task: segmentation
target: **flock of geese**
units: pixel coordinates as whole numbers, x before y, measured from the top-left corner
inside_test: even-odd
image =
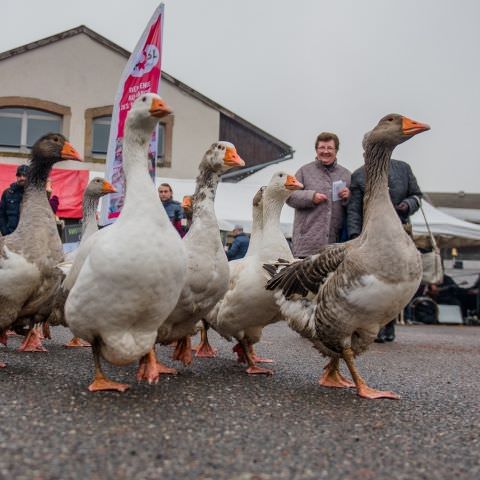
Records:
[[[91,345],[96,370],[89,391],[113,390],[123,391],[130,387],[108,378],[102,370],[101,359],[119,366],[139,362],[136,380],[156,383],[161,374],[176,372],[157,361],[155,344],[175,344],[174,358],[188,365],[192,360],[191,338],[201,326],[201,343],[196,349],[196,357],[215,356],[215,351],[208,342],[208,329],[212,328],[227,340],[237,340],[234,350],[240,362],[247,363],[247,374],[271,374],[272,370],[259,366],[272,360],[257,356],[254,349],[266,325],[285,319],[291,328],[310,340],[318,351],[329,358],[320,381],[324,387],[355,388],[362,398],[398,398],[394,393],[376,390],[367,385],[355,367],[354,358],[368,348],[380,328],[394,317],[410,299],[419,285],[421,274],[420,257],[412,241],[404,231],[389,198],[388,189],[388,165],[394,147],[430,127],[396,114],[385,116],[366,137],[364,154],[367,178],[364,206],[364,225],[361,235],[350,242],[325,246],[317,254],[302,260],[294,259],[280,227],[280,212],[289,195],[304,186],[286,172],[275,172],[269,184],[257,192],[252,203],[253,226],[249,250],[244,258],[229,263],[224,253],[214,209],[216,189],[222,173],[244,163],[231,143],[219,140],[207,150],[200,164],[193,201],[192,225],[182,240],[171,224],[149,175],[147,162],[149,140],[158,120],[172,112],[159,95],[148,93],[137,98],[128,114],[125,126],[123,167],[126,181],[126,197],[121,215],[112,226],[98,230],[95,215],[99,197],[116,190],[106,181],[97,177],[91,181],[84,195],[84,229],[80,245],[71,259],[65,262],[53,215],[45,193],[45,184],[52,166],[63,159],[81,160],[73,146],[60,134],[48,134],[39,139],[32,148],[31,167],[24,196],[19,225],[13,234],[0,238],[0,341],[6,344],[10,329],[26,335],[21,351],[42,351],[41,330],[48,335],[47,324],[68,326],[74,336],[70,346]],[[339,371],[340,359],[345,361],[353,381],[346,379]]]

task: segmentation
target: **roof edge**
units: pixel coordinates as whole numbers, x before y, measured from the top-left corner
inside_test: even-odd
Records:
[[[84,25],[79,26],[62,32],[24,45],[7,51],[0,54],[0,61],[22,53],[28,52],[64,39],[72,37],[82,33],[99,43],[128,59],[132,53],[92,30]],[[292,151],[292,147],[284,142],[246,120],[177,79],[166,72],[162,70],[162,78],[169,83],[174,85],[184,92],[242,125],[247,128],[262,136],[286,151]]]

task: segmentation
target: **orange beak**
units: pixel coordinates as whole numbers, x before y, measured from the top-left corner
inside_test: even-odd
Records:
[[[190,196],[184,196],[182,202],[182,208],[187,209],[191,209],[192,205],[192,200]]]
[[[117,191],[109,181],[104,180],[102,186],[102,193],[106,194],[109,193],[116,193]]]
[[[149,111],[152,116],[160,118],[172,113],[171,109],[163,100],[158,98],[154,98],[152,101],[151,107]]]
[[[430,126],[426,124],[415,121],[407,117],[403,117],[402,122],[402,130],[405,135],[412,136],[421,133],[425,131],[430,130]]]
[[[224,158],[224,164],[228,166],[238,166],[242,167],[245,166],[245,163],[238,154],[235,148],[230,147],[226,147],[226,152]]]
[[[297,180],[295,176],[291,175],[288,175],[286,180],[285,183],[285,187],[289,190],[299,190],[304,188],[304,185]]]
[[[72,144],[66,141],[62,149],[61,154],[61,158],[66,160],[70,159],[72,160],[83,161],[78,152],[72,145]]]

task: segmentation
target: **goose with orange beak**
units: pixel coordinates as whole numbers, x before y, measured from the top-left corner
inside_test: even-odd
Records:
[[[148,150],[150,138],[160,118],[169,114],[171,110],[159,96],[153,93],[145,93],[136,99],[127,115],[125,125],[123,147],[123,165],[126,181],[126,195],[121,214],[114,224],[92,235],[78,254],[82,256],[83,263],[65,305],[66,322],[73,334],[91,343],[95,369],[94,381],[89,386],[90,391],[114,390],[124,391],[130,386],[110,380],[102,371],[101,358],[115,365],[124,365],[140,361],[141,378],[151,383],[158,381],[159,376],[155,368],[145,372],[145,365],[155,365],[155,360],[150,353],[155,343],[157,331],[175,307],[186,278],[186,263],[185,250],[182,240],[172,225],[164,208],[158,198],[158,194],[149,174],[148,165]]]
[[[353,240],[345,243],[326,246],[316,254],[289,265],[265,264],[265,268],[272,277],[267,286],[269,291],[274,291],[279,307],[293,329],[312,341],[315,348],[330,359],[320,380],[321,386],[339,388],[355,388],[359,396],[370,399],[384,398],[397,399],[394,392],[377,390],[368,386],[356,368],[354,358],[366,350],[376,337],[380,328],[398,315],[410,300],[420,284],[422,272],[420,255],[411,239],[405,231],[390,199],[388,188],[388,174],[391,155],[396,146],[418,134],[430,130],[429,126],[397,114],[390,114],[381,119],[375,128],[364,137],[366,183],[364,199],[363,224],[361,234]],[[340,360],[345,361],[352,378],[353,382],[342,376],[339,369]]]
[[[0,239],[0,290],[1,294],[0,323],[0,339],[7,329],[11,328],[20,333],[28,333],[19,351],[45,351],[41,343],[39,332],[33,325],[44,323],[50,312],[52,298],[64,274],[55,266],[64,259],[62,243],[58,234],[56,221],[46,194],[46,182],[54,164],[63,160],[72,160],[81,161],[81,157],[74,147],[60,133],[50,133],[37,140],[32,148],[32,157],[23,199],[19,224],[14,232]]]
[[[219,141],[211,145],[204,155],[199,167],[199,173],[196,180],[196,188],[192,201],[192,223],[183,241],[187,254],[187,278],[175,308],[158,331],[158,342],[165,344],[177,341],[173,358],[189,365],[192,360],[191,335],[195,334],[197,324],[215,305],[223,296],[227,290],[229,278],[228,262],[224,252],[214,206],[216,191],[221,175],[235,167],[242,167],[246,164],[238,154],[234,145],[225,141]],[[196,352],[200,357],[206,351],[210,353],[209,345],[202,344]]]
[[[266,278],[261,265],[271,259],[283,258],[293,260],[290,248],[280,227],[280,214],[284,204],[293,191],[304,187],[295,177],[284,172],[276,172],[261,195],[262,212],[260,228],[255,233],[255,239],[244,258],[230,262],[230,282],[228,291],[212,312],[206,318],[207,323],[226,339],[239,341],[234,350],[238,356],[238,361],[248,363],[247,374],[273,374],[272,370],[260,367],[256,363],[270,363],[271,360],[257,356],[253,349],[253,345],[260,341],[264,327],[282,319],[279,308],[276,303],[273,294],[265,289]]]
[[[80,244],[78,248],[79,250],[94,233],[98,231],[98,227],[96,214],[100,198],[105,195],[117,192],[110,182],[99,177],[94,177],[89,183],[84,192],[82,203],[83,218],[82,223],[82,232]],[[79,269],[79,257],[75,262],[76,256],[73,256],[73,260],[66,261],[58,266],[67,274],[56,293],[53,302],[52,311],[48,319],[48,324],[52,326],[67,326],[65,321],[64,308],[66,299],[73,285]],[[90,344],[77,337],[73,337],[65,346],[69,348],[78,347],[89,347]]]

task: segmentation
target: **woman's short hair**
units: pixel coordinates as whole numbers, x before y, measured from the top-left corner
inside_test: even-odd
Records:
[[[336,151],[340,150],[339,149],[339,139],[337,135],[333,133],[329,132],[321,132],[317,137],[315,144],[315,149],[317,149],[318,144],[321,140],[322,141],[326,142],[332,140],[334,141]]]

